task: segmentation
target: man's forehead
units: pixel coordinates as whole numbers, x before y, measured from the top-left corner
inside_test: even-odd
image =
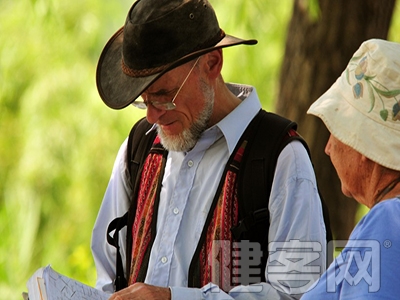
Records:
[[[167,94],[177,89],[181,78],[183,76],[185,67],[183,65],[169,71],[164,74],[148,87],[145,91],[145,93],[154,94]]]

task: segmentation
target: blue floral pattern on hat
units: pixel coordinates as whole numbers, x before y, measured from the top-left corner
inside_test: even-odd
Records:
[[[376,75],[367,75],[368,63],[368,57],[366,56],[362,57],[360,56],[351,58],[348,68],[346,70],[346,77],[347,81],[350,86],[352,85],[353,94],[355,99],[362,98],[364,94],[364,84],[366,85],[370,102],[370,108],[368,112],[369,113],[374,109],[377,95],[382,105],[382,109],[380,111],[380,117],[386,122],[390,112],[386,109],[385,104],[382,97],[389,98],[393,98],[394,102],[395,102],[392,108],[393,117],[391,118],[395,121],[400,121],[400,106],[399,101],[396,97],[400,95],[400,89],[390,90],[383,85],[375,79]],[[354,85],[351,84],[350,79],[350,72],[354,71],[354,76],[357,81]],[[356,68],[350,69],[351,66],[355,66]],[[359,62],[357,63],[354,62],[359,60]]]

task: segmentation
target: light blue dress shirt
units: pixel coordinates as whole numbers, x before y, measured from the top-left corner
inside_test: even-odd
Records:
[[[172,299],[290,299],[297,298],[301,295],[290,295],[292,289],[272,282],[262,283],[255,286],[237,286],[227,294],[211,283],[202,288],[188,288],[188,270],[226,163],[245,129],[262,107],[254,87],[244,85],[228,84],[229,88],[243,101],[233,111],[217,124],[205,131],[194,148],[186,153],[169,151],[162,186],[157,223],[157,234],[152,248],[145,283],[171,288]],[[268,235],[269,240],[282,242],[293,240],[316,242],[321,245],[320,257],[317,261],[321,268],[321,275],[325,268],[326,246],[324,221],[314,173],[308,154],[300,142],[294,141],[285,147],[279,157],[269,200],[270,228],[264,234]],[[98,277],[96,287],[105,291],[112,292],[112,282],[115,275],[115,248],[107,244],[105,235],[108,224],[115,218],[123,215],[128,209],[130,186],[126,179],[126,171],[125,161],[127,140],[122,145],[117,156],[109,183],[94,228],[92,238],[92,250],[96,265]],[[120,241],[122,259],[125,261],[125,231],[122,231]]]

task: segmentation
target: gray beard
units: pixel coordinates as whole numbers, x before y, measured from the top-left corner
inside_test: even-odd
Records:
[[[201,89],[206,100],[204,109],[200,113],[199,115],[190,128],[184,129],[182,133],[172,136],[165,134],[162,129],[158,125],[157,130],[162,144],[168,151],[185,152],[190,150],[194,147],[204,131],[206,130],[213,111],[214,103],[214,91],[201,80]]]

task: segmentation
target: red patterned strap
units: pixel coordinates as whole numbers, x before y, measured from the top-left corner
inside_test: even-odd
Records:
[[[200,252],[200,280],[202,287],[211,281],[216,284],[223,290],[228,291],[232,286],[232,279],[235,272],[233,264],[225,264],[224,262],[233,262],[233,251],[232,247],[233,243],[231,228],[238,223],[238,202],[237,181],[238,173],[247,142],[245,139],[234,155],[226,173],[222,189],[220,192],[218,200],[213,213],[212,219],[208,226],[206,237]],[[222,242],[229,247],[229,251],[223,251],[218,247],[215,248],[215,241]],[[214,259],[218,259],[220,264],[209,263]]]
[[[159,196],[158,193],[159,182],[162,177],[163,167],[163,159],[164,149],[160,143],[159,137],[157,135],[149,154],[146,159],[144,165],[141,175],[140,184],[137,201],[136,213],[132,227],[132,244],[131,259],[130,274],[128,284],[130,285],[138,281],[140,272],[144,267],[147,271],[147,266],[148,262],[145,254],[149,251],[149,247],[152,242],[152,237],[156,233],[152,232],[153,216],[156,204],[156,201]],[[141,278],[139,281],[143,281]]]

